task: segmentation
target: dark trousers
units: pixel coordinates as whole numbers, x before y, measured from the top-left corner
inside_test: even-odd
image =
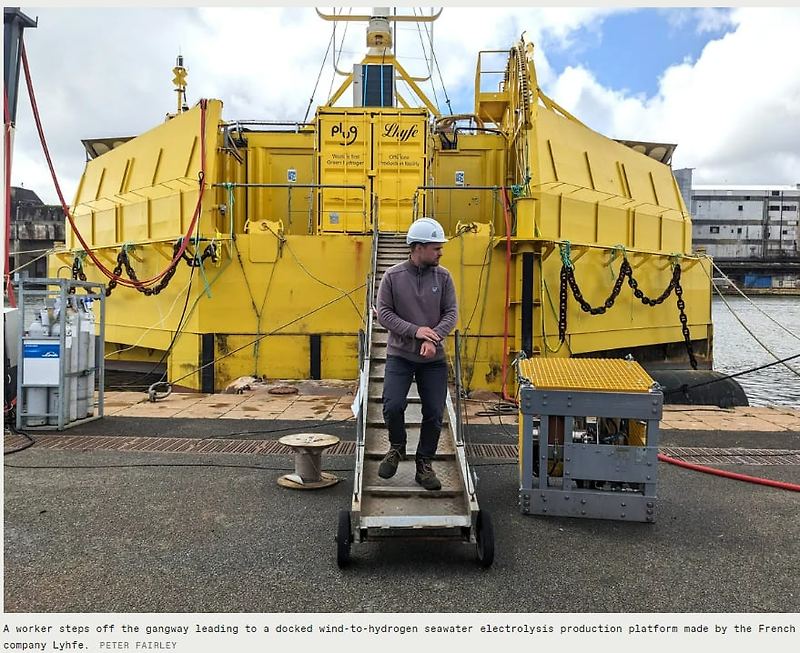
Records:
[[[389,433],[390,445],[405,452],[407,437],[405,422],[405,411],[408,403],[407,396],[413,379],[415,378],[421,401],[422,417],[419,443],[416,454],[417,458],[432,458],[436,452],[442,424],[442,419],[447,393],[448,367],[444,359],[419,364],[397,356],[387,356],[383,392],[383,417]]]

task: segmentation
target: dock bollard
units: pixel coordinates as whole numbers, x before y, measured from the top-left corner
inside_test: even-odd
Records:
[[[321,456],[323,450],[339,443],[340,438],[332,435],[313,433],[300,433],[284,436],[279,439],[280,443],[293,449],[295,454],[295,469],[294,473],[281,476],[277,481],[280,486],[295,489],[318,489],[328,487],[335,484],[340,480],[333,474],[321,471]]]

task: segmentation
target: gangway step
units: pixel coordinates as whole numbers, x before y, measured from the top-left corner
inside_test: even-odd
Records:
[[[461,492],[460,488],[451,490],[426,490],[420,486],[412,487],[391,487],[369,486],[364,488],[364,493],[379,497],[413,497],[417,496],[434,497],[452,497],[459,496]]]
[[[440,491],[426,491],[414,481],[415,467],[413,461],[402,461],[395,476],[391,479],[381,479],[377,475],[378,461],[364,461],[365,479],[364,488],[381,488],[376,491],[365,491],[362,496],[362,508],[364,516],[369,516],[362,523],[369,525],[370,518],[381,524],[388,523],[385,518],[389,518],[393,526],[415,528],[438,525],[445,526],[458,524],[458,520],[469,514],[467,503],[455,463],[450,466],[435,461],[433,465],[437,475],[443,485]],[[469,525],[468,515],[465,524]]]
[[[368,430],[365,440],[365,456],[369,458],[381,458],[388,452],[389,446],[388,432],[386,428],[373,427]],[[455,453],[454,443],[447,429],[443,429],[439,441],[435,459],[453,457]],[[406,427],[407,436],[406,451],[408,456],[413,457],[418,445],[420,433],[420,427]]]
[[[370,401],[382,403],[383,393],[383,381],[372,381],[369,385],[368,396]],[[420,403],[421,400],[416,382],[412,382],[407,398],[409,403]]]
[[[400,462],[396,473],[392,478],[384,479],[378,475],[380,460],[364,460],[364,483],[363,488],[380,488],[385,491],[390,490],[408,493],[411,489],[420,490],[427,495],[427,491],[415,482],[416,464],[414,460],[407,459]],[[442,485],[440,492],[449,493],[455,492],[461,494],[462,489],[460,475],[456,461],[452,459],[439,461],[434,460],[432,466]]]
[[[441,484],[440,490],[426,490],[415,481],[416,469],[415,453],[419,444],[422,419],[422,407],[416,382],[410,386],[405,413],[406,454],[392,479],[383,479],[378,474],[380,464],[389,448],[388,432],[383,416],[383,388],[387,355],[388,331],[378,324],[374,309],[378,286],[384,272],[394,265],[408,260],[408,249],[405,243],[405,234],[378,234],[377,259],[371,271],[376,282],[375,295],[370,298],[370,311],[367,330],[370,334],[369,357],[360,379],[366,386],[366,396],[362,396],[361,410],[366,411],[365,430],[360,432],[352,511],[339,511],[337,526],[337,564],[342,568],[350,562],[350,545],[371,539],[421,537],[428,539],[457,539],[476,544],[478,562],[485,567],[491,564],[494,554],[493,532],[488,514],[479,510],[465,457],[464,447],[448,418],[454,412],[449,394],[437,449],[432,461],[434,471]]]
[[[382,404],[374,402],[369,402],[367,412],[367,426],[385,426],[382,409]],[[421,404],[409,404],[406,410],[405,419],[407,426],[420,426],[422,421],[422,409]],[[447,415],[445,411],[443,418],[443,423],[447,424]]]

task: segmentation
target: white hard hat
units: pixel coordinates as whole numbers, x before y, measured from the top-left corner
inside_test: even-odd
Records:
[[[447,242],[442,226],[435,220],[424,216],[411,224],[407,233],[406,240],[407,244],[418,243],[443,243]]]

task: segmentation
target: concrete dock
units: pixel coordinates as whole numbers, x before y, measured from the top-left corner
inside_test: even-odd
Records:
[[[5,611],[12,612],[800,612],[800,493],[720,478],[660,463],[656,524],[521,516],[517,507],[516,418],[497,414],[491,399],[466,401],[468,452],[478,477],[478,499],[494,520],[497,552],[494,566],[483,570],[475,562],[474,546],[456,542],[370,542],[353,547],[354,565],[345,571],[336,567],[334,534],[338,509],[349,509],[354,463],[350,386],[305,387],[299,394],[274,396],[258,389],[230,395],[175,394],[152,404],[140,393],[106,393],[106,418],[61,432],[30,432],[37,444],[5,457]],[[782,482],[800,483],[800,409],[783,407],[723,409],[667,406],[662,421],[661,451],[681,459]],[[303,492],[279,487],[275,480],[295,466],[291,454],[276,441],[280,436],[310,429],[339,436],[343,441],[323,456],[324,468],[342,479],[330,489]],[[27,444],[24,436],[5,436],[6,452]]]

